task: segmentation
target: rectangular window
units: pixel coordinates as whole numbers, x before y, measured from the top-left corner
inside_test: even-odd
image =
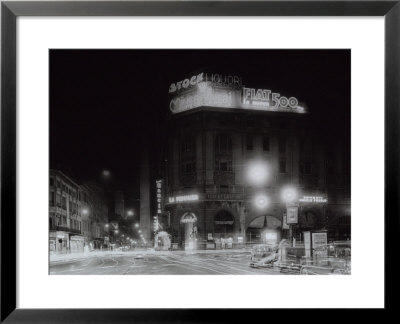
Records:
[[[269,137],[265,136],[263,138],[263,151],[269,151],[270,149],[270,144]]]
[[[278,144],[279,149],[279,153],[285,153],[286,151],[286,138],[284,137],[279,137]]]
[[[65,209],[66,209],[66,198],[64,197],[62,197],[62,208]]]
[[[58,193],[56,196],[56,203],[57,207],[61,207],[61,197]]]
[[[54,178],[52,177],[50,177],[50,186],[54,186]]]
[[[220,171],[228,171],[228,163],[225,161],[221,162],[220,163]]]
[[[55,194],[54,192],[50,192],[50,206],[55,206],[55,200],[54,196],[55,198]]]
[[[286,161],[280,161],[279,164],[279,172],[282,173],[286,173]]]
[[[229,186],[227,185],[220,185],[220,193],[229,193]]]
[[[251,135],[247,135],[246,138],[246,149],[249,150],[253,150],[253,136]]]

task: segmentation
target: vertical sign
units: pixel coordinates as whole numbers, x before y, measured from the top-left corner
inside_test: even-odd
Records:
[[[156,216],[154,216],[154,222],[153,220],[154,226],[154,233],[155,235],[157,231],[159,226],[158,220],[162,213],[162,180],[156,180],[156,203],[157,201],[156,210]]]

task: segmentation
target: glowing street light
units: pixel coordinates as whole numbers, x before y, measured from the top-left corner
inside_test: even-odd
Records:
[[[115,230],[114,233],[117,234],[120,232],[117,230]]]
[[[268,166],[266,162],[264,161],[253,161],[248,165],[247,176],[250,183],[250,184],[255,185],[264,185],[266,182],[268,178],[269,174]]]
[[[87,208],[83,208],[82,210],[82,214],[84,215],[88,215],[89,214],[89,210]]]
[[[139,226],[139,224],[137,222],[135,225],[135,228],[138,228]]]
[[[143,231],[139,230],[137,231],[140,233]]]
[[[297,189],[291,186],[286,186],[288,187],[284,187],[281,192],[281,198],[284,202],[288,203],[295,202],[297,199]]]
[[[109,170],[103,170],[102,173],[102,175],[106,178],[110,177],[110,173],[111,174]]]
[[[127,212],[127,216],[133,216],[134,214],[135,213],[131,210],[128,210]]]
[[[257,194],[254,200],[255,205],[258,209],[262,209],[267,207],[269,204],[269,198],[264,194]]]

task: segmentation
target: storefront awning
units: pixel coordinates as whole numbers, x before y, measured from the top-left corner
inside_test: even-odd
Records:
[[[228,225],[232,225],[234,222],[233,220],[231,221],[215,221],[215,224],[220,225],[226,225],[224,224]]]
[[[182,216],[181,221],[181,223],[193,223],[197,221],[197,219],[196,215],[192,212],[187,212]]]

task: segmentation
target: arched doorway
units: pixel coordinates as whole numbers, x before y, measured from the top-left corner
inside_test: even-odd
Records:
[[[196,248],[196,244],[195,244],[197,240],[196,237],[197,233],[197,229],[196,222],[197,224],[197,219],[196,215],[192,212],[185,212],[181,218],[180,222],[184,227],[184,246],[185,250],[192,250]]]
[[[225,210],[221,210],[215,215],[214,220],[214,233],[218,236],[222,237],[222,238],[233,235],[234,231],[234,218],[232,214],[229,211]]]
[[[279,242],[281,235],[281,228],[282,224],[280,220],[273,216],[264,215],[254,218],[248,225],[246,231],[246,236],[247,242],[252,243],[268,243],[274,241]]]

